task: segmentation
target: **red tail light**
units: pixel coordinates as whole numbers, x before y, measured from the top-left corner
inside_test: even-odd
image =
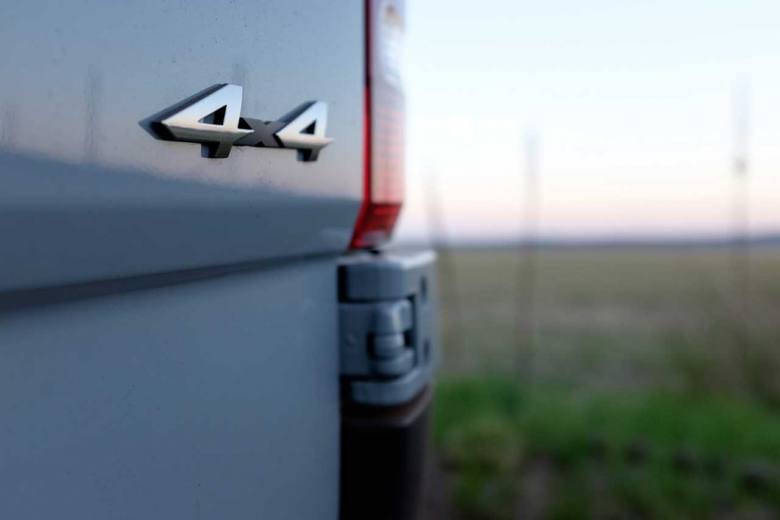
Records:
[[[364,146],[364,182],[363,201],[355,226],[351,247],[355,249],[376,247],[387,241],[391,235],[402,206],[404,194],[404,98],[401,72],[404,25],[404,9],[403,0],[366,0],[365,5],[365,101]]]

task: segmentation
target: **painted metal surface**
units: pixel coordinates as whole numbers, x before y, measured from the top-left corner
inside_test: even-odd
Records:
[[[112,296],[0,315],[0,512],[0,518],[20,520],[62,519],[336,519],[338,503],[338,359],[329,339],[336,337],[338,324],[329,300],[336,290],[333,261],[325,259],[195,283]]]
[[[285,0],[99,2],[84,0],[64,3],[34,0],[4,3],[0,7],[0,84],[0,195],[0,291],[214,265],[342,251],[348,243],[361,198],[362,74],[362,7],[360,2]],[[219,82],[243,85],[243,106],[247,114],[278,116],[309,99],[328,103],[328,137],[335,139],[315,162],[296,161],[296,151],[235,148],[227,159],[203,159],[197,151],[200,145],[153,140],[139,123],[155,112]]]
[[[139,518],[324,519],[338,517],[338,343],[336,261],[349,242],[362,194],[363,3],[322,0],[146,0],[130,2],[28,0],[0,4],[0,207],[0,478],[0,518]],[[201,158],[198,144],[153,140],[142,124],[145,117],[220,82],[243,85],[243,106],[248,114],[277,116],[308,99],[328,103],[328,137],[334,140],[314,163],[296,160],[296,151],[237,147],[224,159]]]

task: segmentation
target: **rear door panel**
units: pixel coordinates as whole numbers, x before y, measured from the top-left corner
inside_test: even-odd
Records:
[[[338,343],[336,261],[349,242],[362,194],[363,2],[292,0],[209,0],[125,2],[31,0],[0,5],[0,179],[0,494],[0,518],[262,518],[275,519],[336,518],[338,503]],[[142,120],[218,82],[243,85],[243,115],[273,120],[310,99],[329,103],[327,135],[335,140],[312,163],[298,162],[294,150],[234,148],[228,159],[204,159],[197,144],[157,141],[141,127]]]
[[[338,358],[329,342],[338,332],[329,297],[336,292],[331,261],[321,260],[223,277],[197,283],[164,287],[0,314],[0,503],[0,518],[23,520],[51,518],[84,519],[336,519],[338,504]]]
[[[0,44],[6,50],[0,58],[0,164],[0,232],[4,249],[0,259],[0,290],[19,289],[198,267],[340,251],[348,244],[361,196],[362,76],[362,12],[360,3],[294,0],[101,2],[97,1],[53,2],[34,0],[27,2],[6,2],[0,9]],[[230,82],[244,86],[243,115],[261,119],[276,119],[306,101],[319,100],[329,103],[327,135],[335,140],[314,163],[299,162],[294,150],[234,148],[228,159],[202,159],[198,144],[158,141],[138,124],[150,116],[214,84]]]

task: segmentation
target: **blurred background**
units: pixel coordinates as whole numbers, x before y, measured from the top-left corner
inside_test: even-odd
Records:
[[[428,243],[439,251],[444,350],[436,396],[433,434],[434,456],[426,499],[430,518],[780,518],[780,122],[780,4],[775,0],[700,0],[640,2],[555,0],[546,2],[422,0],[408,2],[405,62],[408,113],[407,200],[396,239],[397,248]]]

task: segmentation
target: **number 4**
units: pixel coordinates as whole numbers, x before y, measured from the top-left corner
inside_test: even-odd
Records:
[[[300,158],[304,161],[315,161],[321,149],[331,143],[332,139],[325,136],[327,120],[327,103],[316,101],[307,104],[281,119],[289,122],[275,134],[286,148],[294,148],[299,150]]]
[[[242,86],[226,84],[217,87],[214,91],[209,91],[186,104],[183,108],[161,121],[162,125],[167,129],[175,140],[200,143],[207,147],[208,157],[217,158],[228,158],[232,146],[237,140],[252,133],[252,130],[239,128],[239,123],[242,101]]]

